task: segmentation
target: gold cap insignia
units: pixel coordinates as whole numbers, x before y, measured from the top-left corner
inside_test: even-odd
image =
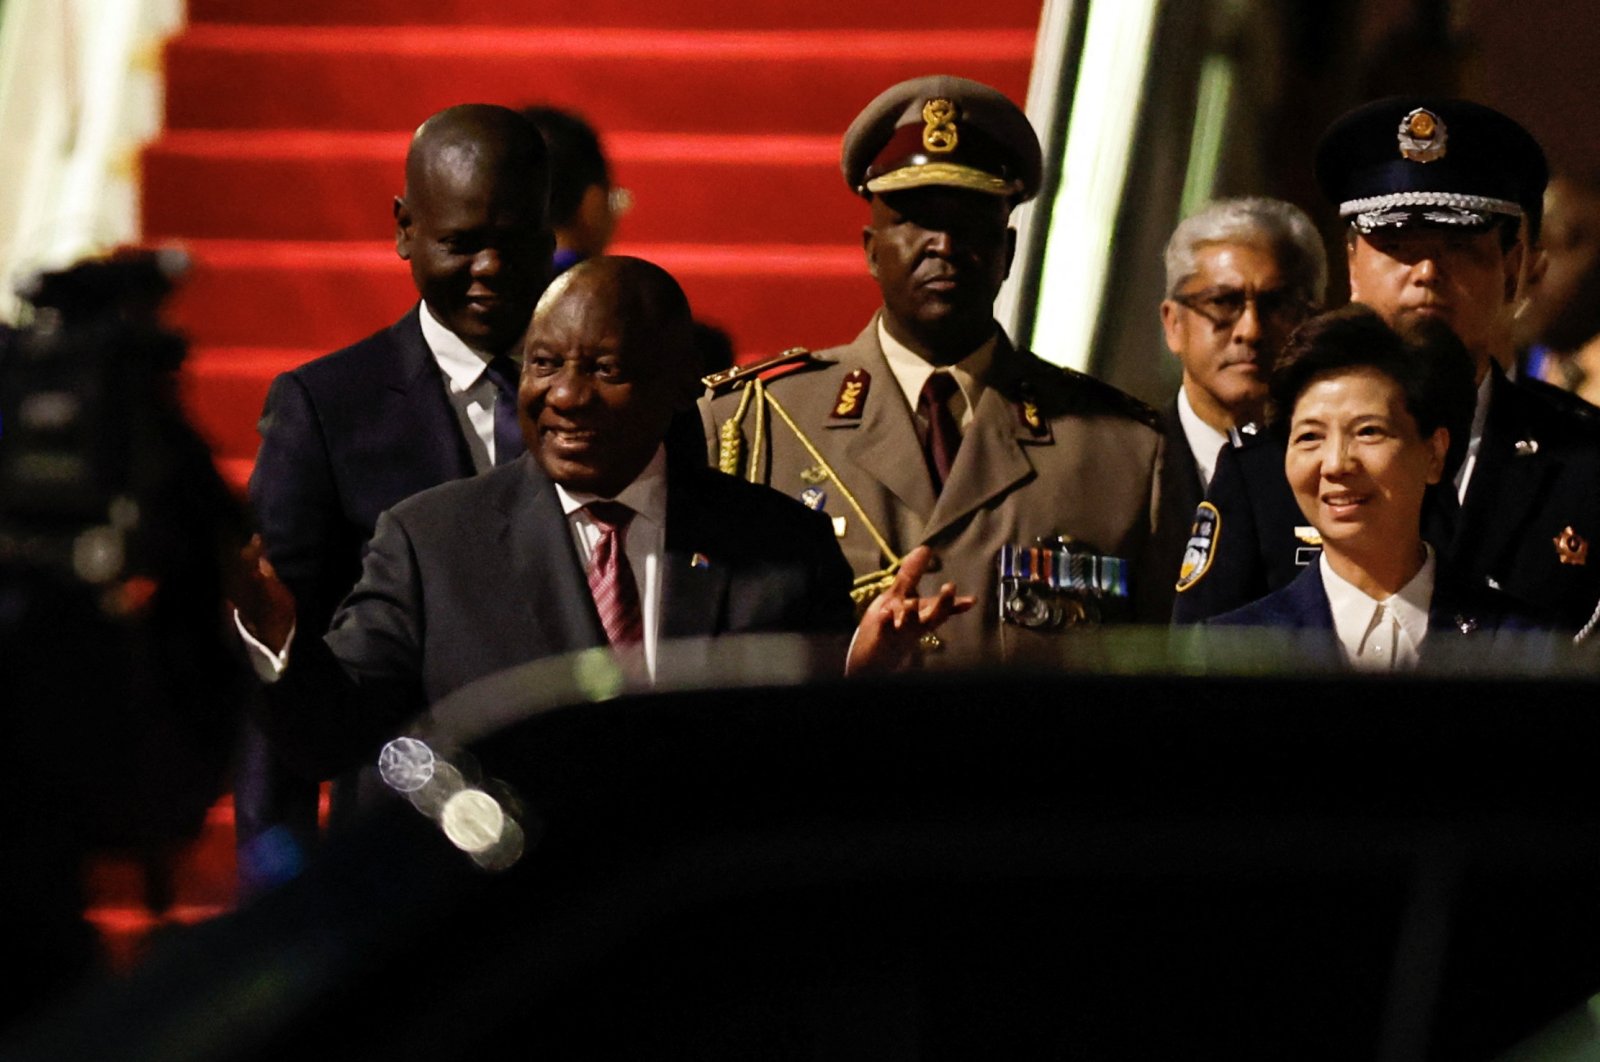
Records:
[[[870,374],[862,369],[856,369],[844,375],[831,415],[835,419],[860,419],[862,415],[870,387]]]
[[[957,109],[951,100],[943,98],[934,98],[927,101],[922,110],[922,117],[925,123],[922,140],[927,151],[938,153],[948,153],[954,150],[958,143],[958,131],[956,123]]]
[[[1420,163],[1429,163],[1445,157],[1448,133],[1445,123],[1434,113],[1424,108],[1417,108],[1403,118],[1398,128],[1398,141],[1400,153],[1406,159]]]
[[[1553,539],[1560,563],[1564,565],[1582,566],[1587,563],[1588,542],[1569,525]]]

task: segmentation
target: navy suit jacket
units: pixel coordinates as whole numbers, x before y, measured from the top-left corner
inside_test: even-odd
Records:
[[[268,558],[296,598],[299,630],[321,633],[360,574],[362,553],[375,528],[379,514],[421,490],[475,473],[471,456],[436,363],[422,338],[419,304],[395,324],[355,344],[280,375],[271,386],[259,426],[262,441],[248,488]]]
[[[607,644],[554,487],[531,456],[479,476],[442,485],[414,496],[380,518],[359,579],[324,640],[298,639],[283,679],[266,689],[264,726],[309,772],[326,775],[366,761],[409,719],[448,693],[478,678],[530,660]],[[853,624],[852,577],[827,518],[767,488],[743,482],[690,460],[670,461],[659,639],[751,632],[847,633]]]
[[[1442,563],[1464,587],[1498,589],[1515,599],[1517,612],[1550,620],[1553,626],[1574,630],[1588,620],[1600,595],[1600,555],[1586,555],[1600,534],[1600,413],[1578,401],[1557,402],[1538,390],[1510,382],[1496,368],[1480,451],[1453,536],[1430,535]],[[1173,616],[1178,623],[1197,622],[1237,608],[1289,583],[1317,553],[1296,537],[1296,527],[1306,524],[1283,472],[1283,442],[1264,431],[1222,452],[1206,499],[1218,510],[1218,525],[1206,574],[1178,597]],[[1570,527],[1584,547],[1582,554],[1562,550],[1556,541]]]
[[[1429,637],[1423,648],[1424,655],[1441,641],[1474,636],[1490,638],[1499,631],[1534,631],[1546,629],[1543,625],[1518,613],[1511,602],[1487,590],[1481,591],[1456,581],[1442,564],[1436,569],[1435,586],[1429,612]],[[1334,622],[1319,563],[1312,563],[1287,585],[1250,604],[1206,621],[1209,626],[1248,626],[1307,631],[1325,630],[1333,639]]]

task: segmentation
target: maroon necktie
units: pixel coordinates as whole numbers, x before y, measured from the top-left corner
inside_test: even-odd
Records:
[[[936,496],[947,479],[961,441],[959,427],[950,409],[950,400],[959,390],[959,386],[952,374],[936,371],[928,378],[919,395],[917,410],[920,425],[923,429],[923,453]]]
[[[585,507],[602,533],[594,549],[588,572],[588,580],[595,604],[609,643],[615,647],[639,645],[643,640],[642,613],[638,587],[624,551],[624,535],[634,512],[625,505],[615,502],[594,502]]]

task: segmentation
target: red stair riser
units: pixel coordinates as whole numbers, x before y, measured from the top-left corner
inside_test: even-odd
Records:
[[[882,6],[853,0],[809,0],[807,4],[752,3],[748,0],[680,0],[674,3],[642,4],[635,0],[541,0],[536,6],[524,0],[433,0],[425,5],[412,0],[189,0],[190,22],[320,25],[374,25],[415,24],[497,26],[526,25],[535,15],[540,25],[583,27],[614,26],[723,29],[882,28],[893,23]],[[914,11],[919,28],[991,28],[1003,26],[1033,29],[1041,7],[1036,0],[1005,0],[999,3],[926,5]]]
[[[402,189],[402,151],[387,159],[356,158],[335,161],[317,157],[252,159],[170,152],[159,142],[144,154],[143,230],[148,240],[173,236],[313,240],[388,239],[392,234],[391,198]],[[633,192],[635,206],[619,226],[618,237],[629,241],[674,243],[713,238],[721,242],[836,242],[853,238],[866,219],[866,205],[846,189],[838,169],[836,143],[820,158],[760,157],[748,160],[721,158],[666,160],[623,158],[614,161],[614,181]]]
[[[264,340],[286,347],[332,350],[365,336],[396,319],[416,299],[407,270],[383,245],[364,246],[343,262],[337,257],[251,261],[245,250],[231,247],[225,260],[209,259],[202,248],[196,255],[193,272],[173,300],[171,320],[199,346],[261,346]],[[697,315],[729,331],[739,351],[752,356],[798,344],[816,346],[846,341],[858,331],[879,301],[859,249],[848,246],[794,257],[791,264],[753,254],[706,261],[691,250],[621,245],[616,248],[621,253],[639,252],[673,272],[683,284]]]
[[[823,35],[816,55],[800,56],[775,48],[738,50],[732,54],[639,56],[605,50],[552,55],[540,33],[528,34],[520,52],[505,35],[438,31],[420,35],[415,45],[355,48],[365,37],[309,51],[298,45],[318,43],[314,30],[258,46],[229,37],[212,41],[193,31],[174,40],[167,49],[167,123],[174,128],[276,128],[406,131],[442,107],[466,101],[498,102],[515,106],[538,100],[581,110],[601,129],[671,129],[681,132],[800,132],[838,135],[862,106],[890,83],[938,68],[982,80],[1022,99],[1032,55],[1031,32],[987,33],[993,55],[961,58],[965,34],[873,35],[875,44],[863,48],[857,35]]]

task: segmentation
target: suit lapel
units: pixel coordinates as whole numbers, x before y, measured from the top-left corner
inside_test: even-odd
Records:
[[[949,477],[926,524],[924,539],[931,539],[989,501],[1011,490],[1017,483],[1033,474],[1034,468],[1022,445],[1055,445],[1051,434],[1036,436],[1022,422],[1014,401],[1020,382],[1017,357],[1002,332],[996,347],[990,379],[980,398],[971,423],[963,438]]]
[[[529,657],[551,655],[608,644],[572,541],[572,534],[553,487],[530,457],[519,458],[524,476],[507,480],[512,486],[495,500],[495,517],[501,522],[493,541],[501,555],[485,560],[511,575],[504,592],[517,600],[516,613],[522,616],[535,643],[528,646]]]
[[[1505,379],[1496,368],[1494,374],[1484,432],[1451,551],[1451,566],[1460,571],[1481,571],[1521,541],[1525,531],[1523,518],[1530,510],[1556,468],[1548,452],[1539,450],[1536,429],[1525,415],[1515,385]],[[1505,519],[1503,514],[1516,514],[1514,519]]]
[[[854,342],[841,352],[839,360],[845,373],[861,368],[869,374],[872,386],[861,419],[828,418],[824,430],[848,433],[845,452],[864,476],[877,480],[921,520],[926,520],[935,509],[935,498],[923,458],[912,416],[877,339],[877,320],[876,316]],[[889,527],[888,522],[879,518],[879,527]]]
[[[695,480],[710,472],[698,467],[669,476],[665,545],[663,555],[660,639],[701,637],[719,633],[724,629],[730,574],[728,565],[714,560],[725,553],[717,548],[725,536],[715,515],[707,510]]]
[[[383,384],[396,407],[395,418],[396,438],[400,445],[412,452],[406,463],[407,467],[431,470],[431,482],[442,482],[475,474],[471,455],[458,420],[449,403],[446,384],[421,332],[420,303],[390,329],[397,355],[393,365],[394,371]]]

